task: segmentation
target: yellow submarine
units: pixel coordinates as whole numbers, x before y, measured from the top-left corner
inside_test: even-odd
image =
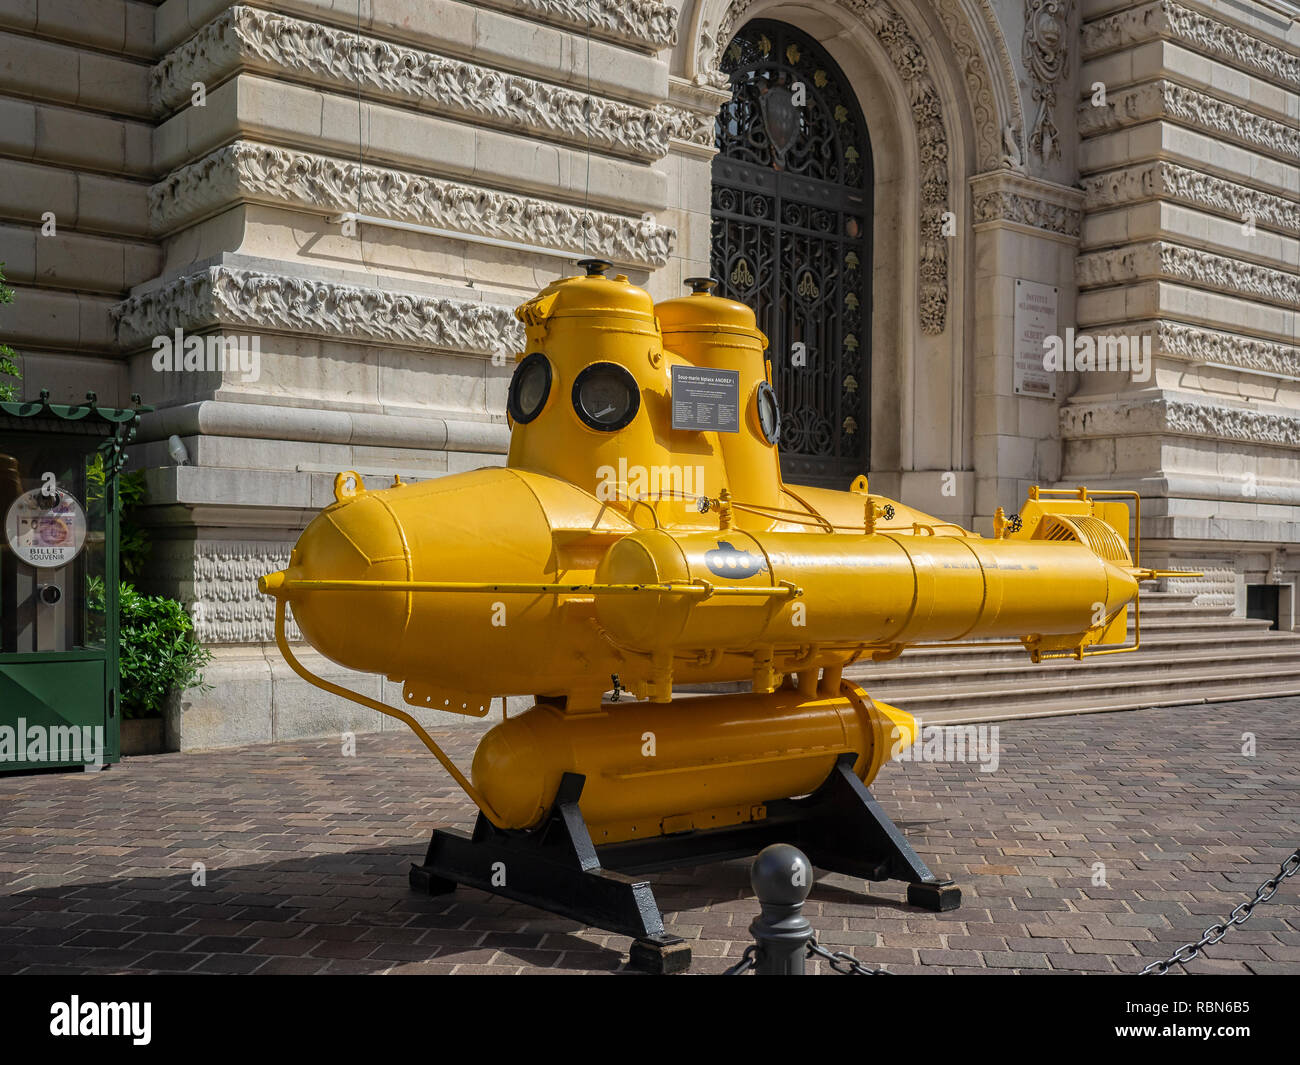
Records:
[[[1130,512],[1120,493],[1034,489],[1018,517],[997,516],[991,539],[872,493],[862,475],[845,492],[782,483],[778,453],[780,418],[763,336],[749,307],[714,295],[709,279],[691,279],[691,294],[658,302],[599,260],[585,260],[586,275],[558,279],[515,310],[527,333],[509,389],[510,449],[506,465],[369,491],[353,470],[338,474],[333,502],[302,533],[286,569],[261,578],[260,589],[277,600],[277,641],[288,663],[312,684],[407,722],[463,788],[482,813],[472,838],[439,831],[412,882],[432,891],[469,883],[634,935],[660,957],[672,952],[647,887],[611,870],[640,871],[752,853],[774,839],[805,845],[814,863],[874,878],[905,878],[912,902],[946,910],[960,894],[924,867],[866,790],[884,763],[915,737],[913,719],[841,676],[850,664],[891,658],[918,644],[957,640],[1019,641],[1034,659],[1123,651],[1139,582],[1162,574],[1139,567],[1129,549]],[[533,696],[536,704],[484,733],[467,779],[413,716],[317,678],[296,659],[284,635],[286,605],[308,643],[335,663],[400,682],[408,705],[483,718],[497,696]],[[688,695],[674,689],[748,681],[748,692]],[[488,876],[491,857],[513,872]]]

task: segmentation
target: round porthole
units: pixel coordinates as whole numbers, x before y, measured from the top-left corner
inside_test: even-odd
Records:
[[[535,419],[544,407],[548,398],[552,380],[552,370],[548,358],[541,352],[533,352],[518,365],[510,383],[507,401],[507,411],[516,424],[525,424]]]
[[[774,445],[778,442],[780,431],[780,413],[775,391],[769,383],[762,381],[758,386],[756,401],[757,418],[761,432],[768,443]]]
[[[584,424],[599,431],[611,432],[623,428],[634,419],[640,407],[640,391],[632,374],[625,368],[617,364],[605,362],[592,364],[580,372],[574,383],[572,397],[575,411]]]

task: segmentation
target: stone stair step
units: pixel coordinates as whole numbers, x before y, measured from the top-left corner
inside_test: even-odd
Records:
[[[1225,677],[1223,666],[1216,666],[1151,677],[1131,677],[1108,675],[1051,679],[1044,677],[1044,682],[1030,683],[1023,677],[1017,681],[969,681],[956,688],[939,689],[935,684],[927,692],[891,685],[883,678],[861,685],[873,696],[891,703],[895,699],[906,700],[914,709],[965,700],[998,700],[1022,704],[1043,698],[1072,697],[1084,705],[1091,697],[1106,698],[1134,695],[1141,691],[1155,691],[1172,694],[1180,690],[1198,702],[1203,687],[1228,688],[1246,685],[1253,681],[1292,685],[1300,693],[1300,673],[1294,665],[1262,665],[1242,669],[1234,661],[1230,677]]]
[[[1018,662],[997,663],[983,662],[949,666],[939,678],[931,666],[921,665],[908,669],[881,670],[878,665],[867,664],[846,669],[845,676],[862,682],[871,680],[887,684],[891,689],[906,688],[912,685],[931,685],[940,680],[947,686],[958,684],[966,680],[987,681],[1053,677],[1068,672],[1071,679],[1108,675],[1122,676],[1127,673],[1157,671],[1162,674],[1179,671],[1205,663],[1205,654],[1194,650],[1181,653],[1168,653],[1159,650],[1151,651],[1145,649],[1120,655],[1093,656],[1082,661],[1057,659],[1034,665],[1024,654]],[[1232,659],[1233,665],[1289,665],[1300,677],[1300,640],[1293,645],[1288,641],[1286,646],[1245,651],[1234,648]],[[905,661],[906,656],[895,661]]]
[[[967,668],[977,661],[991,666],[1019,663],[1029,664],[1027,653],[1019,644],[1002,649],[963,645],[955,643],[947,646],[909,649],[898,658],[886,662],[857,664],[846,669],[846,675],[852,675],[856,670],[867,669],[890,675],[900,671],[923,670],[947,673],[953,668]],[[1217,633],[1213,646],[1219,651],[1229,647],[1235,652],[1268,649],[1284,654],[1300,649],[1300,634],[1271,632],[1265,629],[1236,633],[1229,631]],[[1203,649],[1208,641],[1196,638],[1194,633],[1151,633],[1144,625],[1141,651],[1134,653],[1140,657],[1151,651],[1164,655],[1177,654],[1196,648]],[[1103,656],[1118,662],[1130,655]]]
[[[940,726],[1005,721],[1086,713],[1127,711],[1166,706],[1181,706],[1288,696],[1300,694],[1300,677],[1292,677],[1279,682],[1232,685],[1222,687],[1202,686],[1193,691],[1179,690],[1141,695],[1120,695],[1107,698],[1080,698],[1073,693],[1029,704],[1007,707],[991,702],[978,702],[966,707],[928,710],[922,714],[922,724]],[[907,711],[909,706],[901,705],[900,709]]]

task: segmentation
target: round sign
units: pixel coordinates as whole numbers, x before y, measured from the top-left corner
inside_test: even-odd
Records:
[[[59,568],[73,561],[84,547],[88,525],[84,512],[76,497],[56,486],[52,496],[41,489],[35,489],[18,497],[10,507],[5,520],[5,536],[10,546],[20,560],[39,568]]]

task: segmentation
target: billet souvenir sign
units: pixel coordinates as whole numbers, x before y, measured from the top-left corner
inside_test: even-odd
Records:
[[[9,508],[5,521],[6,542],[21,561],[38,568],[51,569],[63,567],[76,559],[85,545],[87,532],[87,520],[80,502],[69,492],[56,486],[43,486],[20,495]]]

